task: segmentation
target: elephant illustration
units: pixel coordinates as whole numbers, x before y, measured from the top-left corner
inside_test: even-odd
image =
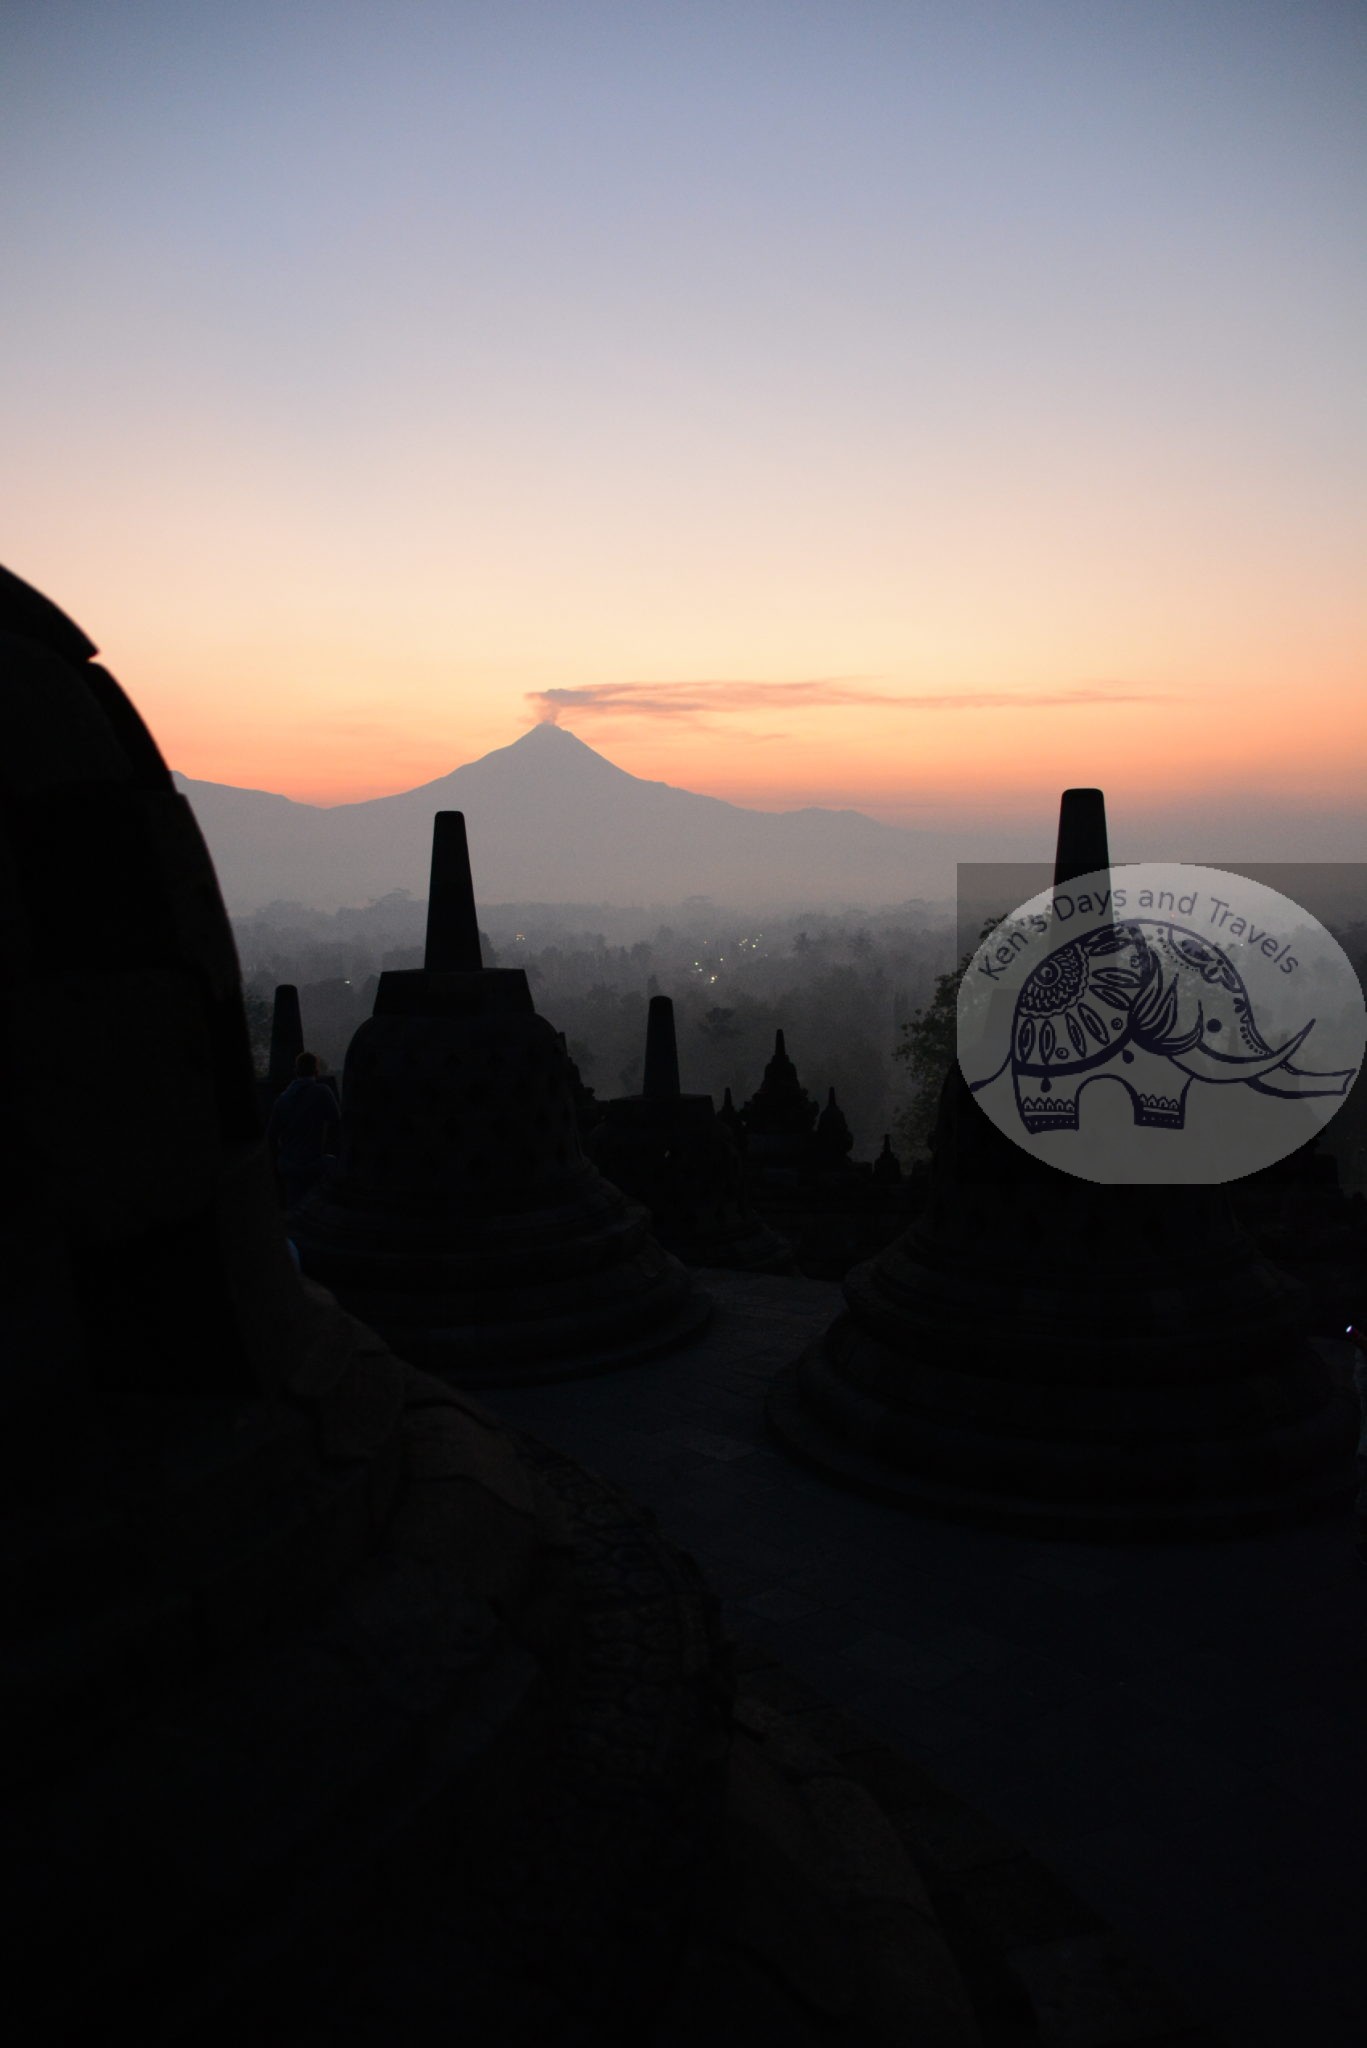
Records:
[[[1345,1093],[1357,1070],[1315,1074],[1291,1063],[1315,1023],[1313,1018],[1280,1047],[1269,1046],[1259,1031],[1244,981],[1226,954],[1208,940],[1178,924],[1142,919],[1102,927],[1059,946],[1035,967],[1021,989],[1015,1005],[1010,1052],[994,1074],[970,1085],[975,1094],[1012,1064],[1018,1110],[1029,1133],[1079,1128],[1079,1096],[1088,1083],[1103,1076],[1118,1078],[1130,1094],[1136,1125],[1175,1130],[1184,1129],[1187,1091],[1193,1079],[1222,1084],[1240,1082],[1266,1094],[1294,1098]]]

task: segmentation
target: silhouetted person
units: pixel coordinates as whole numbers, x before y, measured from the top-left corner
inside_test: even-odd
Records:
[[[338,1105],[334,1093],[319,1077],[319,1061],[316,1055],[304,1050],[295,1059],[295,1077],[273,1104],[267,1128],[267,1140],[287,1210],[298,1208],[333,1157],[332,1141],[338,1122]]]

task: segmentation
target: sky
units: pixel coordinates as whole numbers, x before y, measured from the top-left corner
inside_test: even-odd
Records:
[[[1241,853],[1311,859],[1367,849],[1367,535],[1363,355],[1367,332],[1367,10],[1346,0],[936,0],[467,0],[467,4],[45,4],[6,9],[0,29],[0,183],[6,310],[0,333],[0,556],[86,628],[182,773],[329,804],[414,787],[552,717],[631,772],[766,808],[847,804],[908,826],[976,823],[1054,815],[1060,786],[1102,784],[1113,816],[1242,822]]]

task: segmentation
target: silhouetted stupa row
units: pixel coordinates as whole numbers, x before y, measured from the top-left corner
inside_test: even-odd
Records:
[[[955,1066],[943,1091],[928,1195],[911,1226],[846,1279],[847,1309],[821,1343],[774,1386],[768,1416],[780,1443],[840,1481],[912,1507],[1056,1533],[1183,1536],[1264,1526],[1302,1514],[1342,1492],[1350,1423],[1342,1392],[1301,1329],[1296,1292],[1238,1224],[1225,1187],[1105,1187],[1077,1180],[1015,1147],[980,1110]],[[628,1366],[689,1340],[710,1309],[684,1263],[789,1271],[803,1203],[829,1207],[831,1187],[849,1186],[865,1207],[890,1174],[848,1177],[850,1133],[833,1094],[818,1112],[779,1034],[760,1086],[741,1111],[681,1092],[672,1003],[651,999],[642,1094],[595,1105],[585,1155],[565,1042],[534,1012],[524,972],[483,968],[463,817],[436,818],[425,968],[382,976],[372,1018],[355,1036],[344,1069],[341,1166],[310,1195],[292,1228],[305,1268],[407,1357],[465,1385],[575,1375]],[[1101,792],[1068,791],[1062,803],[1055,885],[1110,867]],[[297,1007],[285,1001],[283,1030],[297,1036]]]
[[[688,1266],[779,1272],[801,1268],[836,1277],[898,1233],[907,1219],[908,1204],[898,1187],[903,1175],[886,1134],[874,1165],[848,1172],[854,1140],[832,1087],[820,1112],[801,1086],[780,1029],[758,1091],[737,1111],[728,1087],[720,1112],[709,1097],[681,1091],[673,1001],[657,994],[649,1002],[642,1093],[599,1103],[568,1056],[564,1034],[556,1032],[577,1130],[587,1155],[609,1181],[644,1208],[657,1241]],[[276,988],[267,1076],[260,1085],[264,1104],[273,1103],[292,1077],[304,1043],[298,991],[287,983]],[[438,826],[456,845],[464,824],[459,814],[439,814]],[[772,1213],[784,1226],[782,1234],[766,1220]]]

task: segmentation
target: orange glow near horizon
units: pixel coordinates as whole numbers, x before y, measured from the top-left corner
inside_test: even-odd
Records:
[[[47,481],[24,555],[9,564],[51,594],[92,634],[181,773],[327,804],[409,789],[515,739],[554,698],[560,723],[632,773],[764,808],[838,804],[915,822],[917,807],[1022,810],[1063,782],[1101,783],[1131,797],[1264,785],[1335,802],[1355,801],[1367,763],[1360,695],[1366,633],[1351,518],[1303,529],[1298,507],[1273,517],[1273,481],[1252,454],[1204,470],[1174,441],[1164,460],[1114,423],[1108,441],[1126,487],[1104,485],[1099,467],[1057,448],[1046,471],[1036,432],[1002,414],[989,473],[980,424],[939,451],[940,490],[907,484],[909,453],[877,443],[822,449],[821,492],[795,498],[789,473],[750,475],[744,450],[710,444],[690,454],[663,428],[674,466],[669,500],[645,498],[634,444],[611,434],[562,524],[530,516],[537,482],[557,477],[569,503],[571,451],[549,441],[536,465],[493,443],[466,453],[501,489],[474,502],[450,491],[446,455],[403,432],[371,455],[366,491],[333,495],[304,460],[245,433],[216,454],[212,421],[152,444],[134,464],[112,422],[85,460],[122,513],[111,531],[95,498],[65,506]],[[706,502],[725,483],[725,511]]]
[[[102,641],[102,655],[139,704],[170,763],[189,777],[268,790],[316,805],[350,802],[412,788],[514,740],[543,714],[542,693],[560,692],[556,721],[627,771],[757,808],[851,807],[907,826],[993,812],[1024,817],[1061,785],[1098,782],[1133,807],[1268,790],[1302,805],[1356,806],[1367,764],[1353,623],[1345,611],[1335,631],[1315,584],[1245,592],[1235,627],[1225,594],[1170,562],[1164,602],[1142,616],[1123,589],[1104,593],[1106,562],[1093,556],[1077,606],[1060,589],[1046,605],[1048,547],[1037,544],[1033,578],[1017,556],[1011,588],[984,607],[973,574],[941,572],[936,604],[906,622],[870,617],[845,563],[832,559],[825,591],[814,574],[780,626],[769,605],[716,624],[707,604],[664,607],[601,591],[601,564],[580,563],[578,618],[535,616],[515,631],[489,601],[448,604],[441,582],[336,579],[251,591],[250,564],[225,577],[236,536],[225,521],[211,584],[188,557],[138,586],[129,565],[88,564],[85,579],[28,570]]]
[[[549,703],[563,725],[629,772],[756,807],[847,806],[905,824],[1033,815],[1066,783],[1100,784],[1133,810],[1239,801],[1304,817],[1358,812],[1367,771],[1367,591],[1360,459],[1361,35],[1346,13],[1263,10],[1192,10],[1179,35],[1163,9],[990,9],[836,6],[725,8],[342,9],[336,24],[250,0],[220,16],[149,4],[93,11],[77,37],[30,9],[14,51],[13,213],[0,558],[83,625],[183,774],[328,805],[411,789],[516,739]]]

